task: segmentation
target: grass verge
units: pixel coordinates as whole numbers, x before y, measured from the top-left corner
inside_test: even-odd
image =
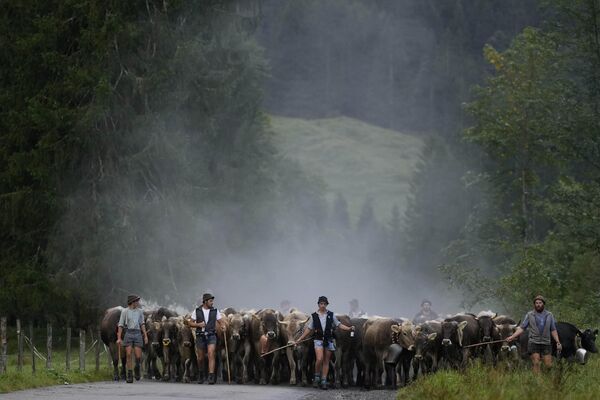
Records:
[[[546,400],[581,399],[600,399],[600,359],[593,357],[585,366],[563,363],[555,363],[553,368],[538,375],[533,374],[526,366],[510,371],[478,365],[471,367],[464,372],[452,371],[442,371],[426,377],[421,378],[408,387],[399,390],[397,398],[401,400],[422,399],[466,400],[519,399],[542,399]]]

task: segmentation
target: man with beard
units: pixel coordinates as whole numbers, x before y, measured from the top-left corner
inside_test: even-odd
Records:
[[[513,341],[521,335],[525,329],[529,329],[528,349],[533,365],[533,370],[536,374],[540,372],[540,356],[543,360],[544,364],[548,368],[552,366],[552,354],[551,337],[555,340],[559,353],[562,347],[556,328],[556,322],[553,316],[549,311],[545,310],[545,300],[543,296],[539,295],[534,298],[534,310],[528,312],[523,319],[522,323],[517,329],[514,334],[507,338],[509,342]]]

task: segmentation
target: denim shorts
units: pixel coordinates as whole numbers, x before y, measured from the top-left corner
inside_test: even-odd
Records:
[[[217,341],[217,339],[216,334],[197,334],[196,336],[196,340],[195,345],[197,349],[201,349],[206,350],[208,347],[208,345],[216,345]]]
[[[328,342],[327,350],[331,351],[335,351],[336,349],[333,340],[332,340]],[[321,340],[314,340],[314,345],[315,349],[319,348],[323,348],[323,341]]]
[[[131,346],[138,347],[142,348],[144,343],[143,340],[142,335],[140,330],[136,330],[128,329],[125,334],[123,344],[126,347]]]
[[[538,344],[529,342],[528,345],[528,352],[531,356],[531,354],[537,353],[543,356],[552,354],[552,346],[550,345]]]

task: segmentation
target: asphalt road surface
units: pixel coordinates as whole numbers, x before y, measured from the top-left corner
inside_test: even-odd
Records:
[[[152,382],[154,381],[143,381],[130,384],[119,382],[102,382],[48,387],[15,392],[6,394],[0,394],[0,400],[23,400],[27,399],[46,400],[64,399],[69,400],[129,399],[152,400],[180,400],[195,399],[223,400],[227,399],[270,400],[323,400],[327,399],[352,400],[359,399],[390,400],[395,398],[396,392],[391,390],[382,390],[364,391],[356,389],[348,390],[332,390],[324,391],[320,389],[278,386],[238,385],[228,385],[224,384],[210,385]]]

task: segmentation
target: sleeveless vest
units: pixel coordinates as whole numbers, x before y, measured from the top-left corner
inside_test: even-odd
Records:
[[[547,315],[545,317],[545,323],[543,332],[540,332],[537,325],[535,317],[535,311],[529,311],[527,316],[529,323],[528,327],[529,331],[529,342],[531,343],[545,345],[550,345],[551,343],[550,327],[551,323],[550,322],[553,317],[551,313],[547,311]]]
[[[216,330],[216,321],[217,309],[213,308],[209,309],[209,316],[208,321],[204,321],[204,314],[201,306],[196,309],[196,322],[205,322],[206,324],[203,333],[202,328],[196,328],[196,335],[210,335],[215,334]]]
[[[327,346],[329,342],[333,339],[333,317],[334,315],[332,311],[327,311],[326,322],[325,328],[323,329],[318,313],[314,312],[312,315],[314,331],[314,340],[322,340],[325,347]]]

